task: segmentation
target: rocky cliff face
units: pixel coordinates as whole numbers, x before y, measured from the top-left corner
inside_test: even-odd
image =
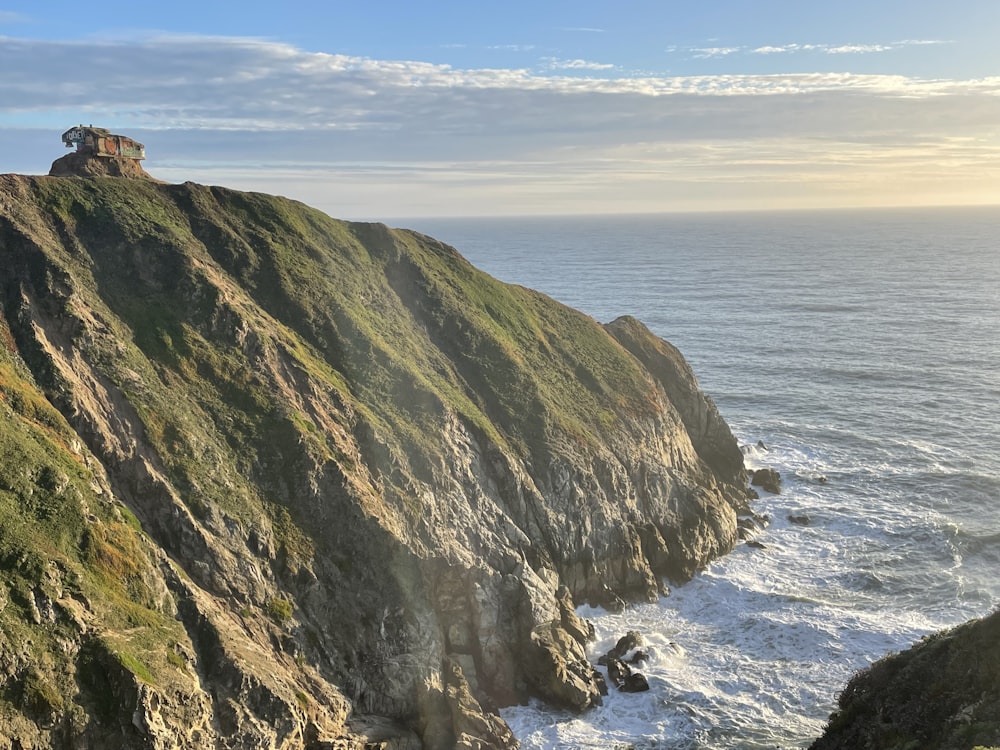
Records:
[[[122,157],[96,156],[79,152],[71,152],[55,160],[51,166],[49,175],[64,177],[72,176],[87,177],[122,177],[136,179],[154,179],[142,166],[140,161],[135,159]]]
[[[853,678],[840,697],[838,711],[832,715],[824,735],[811,746],[811,750],[964,750],[969,748],[1000,745],[1000,611],[990,616],[928,638],[907,651],[884,658]]]
[[[533,696],[580,711],[599,700],[573,606],[584,601],[610,606],[658,595],[662,579],[681,581],[736,542],[736,513],[747,508],[746,480],[735,440],[677,352],[630,318],[604,326],[533,291],[500,283],[471,267],[456,251],[426,236],[378,225],[341,223],[291,200],[194,185],[163,185],[141,180],[5,177],[0,175],[0,636],[0,747],[122,748],[512,748],[517,744],[495,708]]]

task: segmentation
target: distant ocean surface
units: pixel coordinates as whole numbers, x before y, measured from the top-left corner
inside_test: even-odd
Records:
[[[403,223],[457,247],[473,264],[502,280],[537,289],[604,322],[630,313],[680,349],[738,437],[748,448],[747,465],[775,467],[785,479],[782,495],[763,495],[754,508],[772,521],[757,537],[767,549],[740,547],[655,604],[632,606],[620,615],[584,609],[600,635],[591,655],[603,654],[628,628],[641,631],[651,645],[648,694],[608,696],[605,705],[579,717],[533,704],[502,711],[525,748],[802,748],[821,733],[839,692],[853,673],[886,653],[904,649],[926,634],[990,612],[1000,604],[1000,208],[720,215],[424,220]],[[808,526],[790,522],[788,516],[807,516]]]

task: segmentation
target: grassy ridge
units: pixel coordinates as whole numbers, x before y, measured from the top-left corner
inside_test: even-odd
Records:
[[[181,380],[202,412],[197,420],[235,425],[227,431],[231,449],[245,459],[257,452],[253,436],[275,428],[268,383],[253,382],[253,364],[218,325],[220,279],[246,295],[223,302],[295,358],[295,363],[383,433],[397,438],[416,473],[435,452],[444,414],[451,409],[492,440],[526,454],[541,450],[551,434],[569,435],[581,443],[599,443],[616,424],[618,412],[645,413],[657,410],[646,375],[635,361],[589,318],[530,290],[503,284],[474,268],[453,250],[429,238],[376,225],[346,224],[289,199],[192,185],[172,186],[104,180],[53,180],[40,182],[40,201],[50,207],[93,260],[93,287],[129,330],[123,339],[133,341],[165,381]],[[170,442],[193,431],[152,395],[144,413],[158,446],[179,459],[187,450]],[[288,415],[293,433],[309,439],[309,415]]]
[[[297,617],[300,607],[284,594],[318,555],[354,578],[346,596],[367,596],[385,582],[353,583],[379,566],[365,562],[375,547],[350,529],[362,512],[385,523],[418,525],[425,511],[417,485],[434,486],[450,454],[444,438],[455,415],[480,438],[544,468],[557,445],[602,449],[616,440],[631,440],[623,425],[658,413],[660,394],[642,367],[593,320],[530,290],[501,283],[472,267],[455,250],[422,235],[379,225],[339,222],[292,200],[223,189],[128,180],[38,178],[26,183],[35,213],[5,234],[23,284],[62,350],[77,357],[70,368],[81,392],[93,393],[134,443],[120,449],[148,454],[198,522],[220,538],[261,531],[254,551],[270,590],[240,600],[240,612],[281,628]],[[90,469],[78,437],[49,401],[68,409],[70,385],[56,377],[19,310],[18,294],[8,294],[6,310],[16,329],[0,326],[0,407],[6,410],[0,434],[0,557],[4,564],[3,584],[13,603],[0,617],[8,641],[24,639],[23,630],[71,628],[71,615],[34,623],[33,593],[56,566],[63,592],[100,606],[94,642],[79,653],[79,684],[94,693],[103,691],[102,670],[121,668],[140,681],[164,684],[184,676],[189,641],[171,614],[149,541],[136,518],[112,501],[103,480]],[[27,681],[35,695],[71,696],[73,665],[56,664]],[[54,635],[29,639],[39,648],[24,664],[57,652]],[[145,524],[155,512],[156,497],[139,497],[134,508]],[[363,608],[346,599],[337,604],[344,618]],[[372,621],[350,626],[379,632]],[[149,524],[150,533],[171,533]]]

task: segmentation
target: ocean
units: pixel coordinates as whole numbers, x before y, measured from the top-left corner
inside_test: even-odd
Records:
[[[604,322],[629,313],[680,349],[744,447],[748,467],[773,466],[785,480],[781,495],[763,495],[753,508],[771,521],[757,536],[764,549],[741,546],[656,603],[632,606],[620,614],[580,608],[597,626],[594,660],[629,629],[639,630],[649,645],[649,693],[610,695],[603,706],[579,716],[532,704],[502,711],[525,748],[803,748],[820,734],[839,693],[853,673],[888,653],[904,649],[927,634],[994,611],[1000,599],[1000,208],[966,208],[737,214],[409,220],[403,224],[454,245],[472,263],[499,279],[537,289]]]

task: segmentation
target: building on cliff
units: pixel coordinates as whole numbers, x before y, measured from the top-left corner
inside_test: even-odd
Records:
[[[76,153],[92,156],[119,157],[141,160],[145,159],[145,149],[144,145],[126,136],[112,134],[109,130],[80,124],[66,131],[62,136],[62,141],[69,148],[76,147]]]

